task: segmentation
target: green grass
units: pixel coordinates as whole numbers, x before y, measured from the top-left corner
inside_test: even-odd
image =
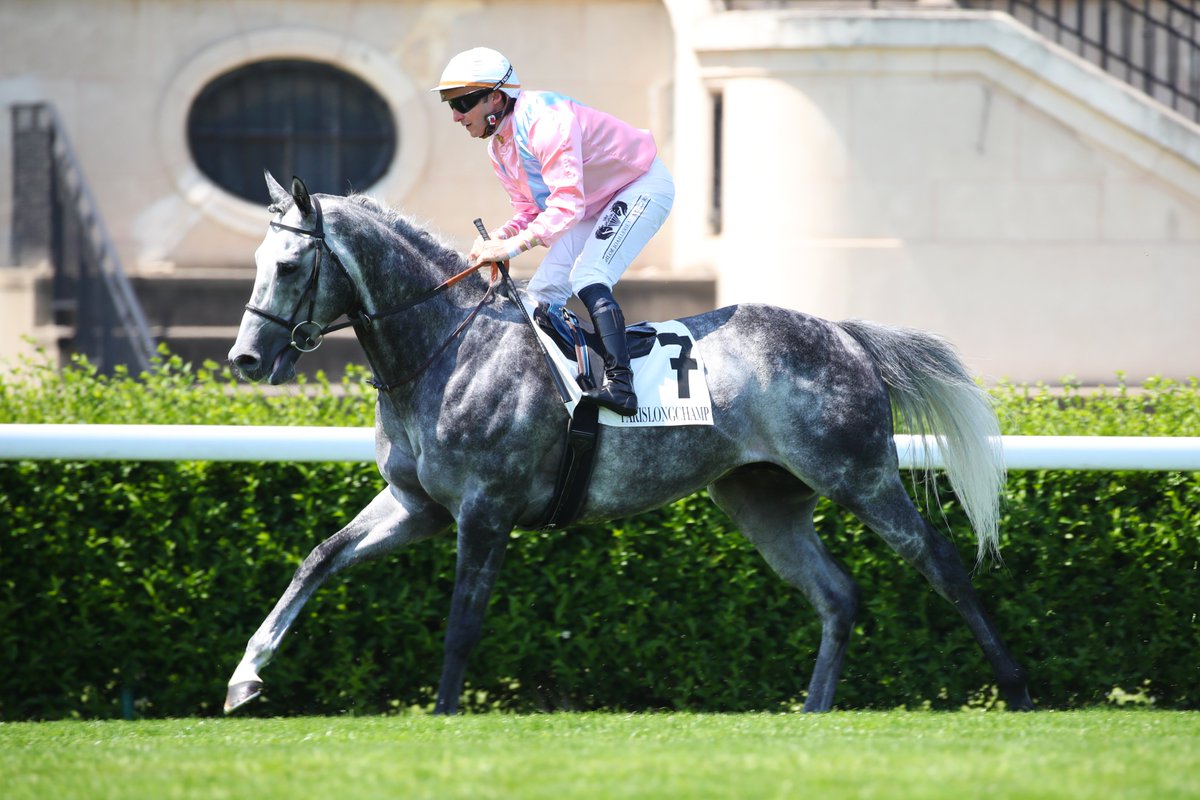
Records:
[[[522,716],[501,714],[469,715],[450,719],[422,716],[18,723],[0,724],[0,792],[6,798],[297,798],[554,798],[867,798],[1149,798],[1200,797],[1200,715],[1186,712],[1092,710],[1033,714],[905,712],[837,712],[825,715],[561,714]]]

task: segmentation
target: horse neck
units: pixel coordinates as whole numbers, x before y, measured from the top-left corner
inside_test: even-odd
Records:
[[[359,331],[359,339],[380,381],[392,382],[416,369],[436,351],[487,292],[487,283],[477,274],[471,275],[455,285],[403,310],[393,311],[414,300],[465,268],[467,263],[455,252],[429,241],[418,241],[381,224],[373,227],[374,236],[356,235],[350,248],[359,274],[351,275],[363,310],[374,318],[368,329]]]

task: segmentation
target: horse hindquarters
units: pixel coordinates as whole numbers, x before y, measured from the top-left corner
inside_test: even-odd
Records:
[[[861,592],[855,582],[824,546],[814,528],[813,513],[817,500],[816,494],[799,480],[781,469],[764,466],[744,469],[721,479],[709,487],[710,496],[731,518],[780,578],[803,593],[820,616],[822,623],[822,636],[804,707],[807,712],[828,711],[831,707],[858,607]]]
[[[861,594],[853,579],[825,548],[814,529],[813,516],[817,494],[801,481],[781,469],[762,465],[737,471],[708,487],[713,500],[726,512],[784,581],[801,590],[822,618],[822,636],[804,710],[823,711],[831,708]],[[930,526],[913,505],[894,466],[882,482],[842,484],[829,492],[830,498],[852,512],[927,578],[937,593],[952,604],[963,617],[992,666],[998,686],[1010,710],[1032,710],[1024,672],[1008,650],[982,604],[953,545]]]

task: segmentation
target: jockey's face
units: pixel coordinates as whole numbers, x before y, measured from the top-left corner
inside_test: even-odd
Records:
[[[442,99],[451,103],[452,120],[463,126],[473,138],[484,138],[488,124],[487,119],[488,115],[498,113],[503,107],[503,93],[498,91],[489,92],[465,111],[458,110],[470,101],[455,104],[450,101],[474,95],[479,92],[478,88],[465,87],[460,89],[450,90],[443,93]]]

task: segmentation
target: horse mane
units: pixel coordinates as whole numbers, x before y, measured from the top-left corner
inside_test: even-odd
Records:
[[[345,196],[345,200],[366,210],[383,222],[387,227],[413,244],[425,255],[432,260],[439,263],[452,259],[455,264],[462,261],[462,255],[446,242],[396,209],[386,205],[369,195],[355,193]]]

